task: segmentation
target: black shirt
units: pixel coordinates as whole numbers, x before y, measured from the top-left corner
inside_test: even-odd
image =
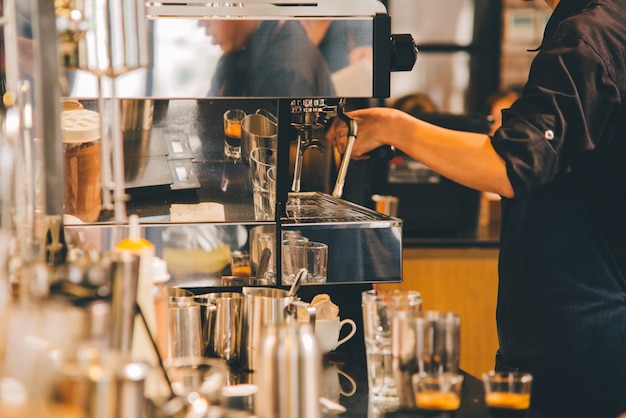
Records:
[[[218,64],[209,95],[215,97],[273,97],[280,98],[305,97],[333,97],[335,92],[328,67],[319,50],[309,39],[298,21],[264,21],[251,37],[244,50],[236,51],[223,55]]]
[[[521,97],[503,116],[503,126],[493,135],[492,144],[506,162],[508,175],[516,194],[515,199],[502,199],[503,212],[499,274],[500,278],[497,314],[500,345],[498,366],[524,369],[535,374],[532,405],[555,417],[615,417],[626,409],[626,287],[624,264],[626,199],[626,108],[624,101],[626,90],[626,4],[621,0],[561,0],[549,21]]]

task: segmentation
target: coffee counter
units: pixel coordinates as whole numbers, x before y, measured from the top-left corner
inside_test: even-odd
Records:
[[[340,396],[339,403],[346,407],[347,411],[338,416],[348,418],[401,418],[410,417],[419,418],[423,417],[454,418],[491,418],[484,400],[484,390],[481,381],[473,375],[463,372],[464,376],[461,407],[456,413],[424,414],[414,410],[404,410],[390,409],[386,411],[379,406],[368,402],[367,373],[364,353],[343,354],[339,353],[331,353],[325,357],[325,362],[331,361],[337,363],[339,369],[353,379],[357,385],[355,393],[351,396]],[[548,418],[538,412],[531,409],[528,418]],[[342,377],[340,382],[345,383]]]
[[[494,221],[486,225],[482,225],[477,227],[475,236],[471,237],[441,236],[415,236],[405,235],[403,238],[403,244],[404,248],[454,248],[458,249],[471,248],[498,248],[499,242],[500,225],[498,221]]]

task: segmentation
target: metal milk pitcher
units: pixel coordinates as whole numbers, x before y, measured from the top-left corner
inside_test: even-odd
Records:
[[[312,326],[308,323],[290,321],[285,323],[270,325],[263,330],[261,343],[255,354],[259,368],[254,375],[254,381],[259,389],[256,395],[254,412],[260,418],[321,418],[320,391],[321,367],[321,357],[316,342]]]
[[[284,323],[286,319],[286,308],[296,299],[289,295],[288,291],[282,289],[265,287],[242,287],[243,300],[243,316],[241,338],[240,351],[242,366],[250,370],[255,370],[256,363],[254,353],[256,348],[261,346],[261,332],[268,326]]]
[[[230,362],[238,359],[240,355],[242,308],[243,297],[241,293],[235,292],[215,292],[195,296],[196,302],[200,305],[204,355],[212,357],[219,357]]]

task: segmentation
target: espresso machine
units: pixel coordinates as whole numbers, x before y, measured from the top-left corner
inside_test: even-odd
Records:
[[[2,190],[11,189],[1,200],[0,234],[9,238],[1,249],[0,317],[11,287],[20,287],[39,301],[58,291],[73,300],[95,302],[126,291],[102,285],[100,274],[142,276],[135,261],[98,259],[101,269],[89,286],[81,286],[65,267],[77,260],[93,260],[93,253],[113,253],[126,238],[149,240],[156,256],[168,263],[169,285],[197,292],[229,291],[243,283],[232,280],[231,252],[249,252],[251,260],[250,278],[266,286],[290,288],[285,246],[294,235],[328,246],[328,264],[322,282],[306,284],[366,284],[402,281],[402,221],[343,199],[351,145],[358,140],[358,126],[347,114],[349,101],[389,97],[390,71],[409,71],[418,53],[410,35],[394,35],[384,5],[376,0],[253,0],[218,2],[108,0],[2,1],[2,30],[6,62],[5,128],[2,140]],[[233,75],[222,66],[232,58],[209,26],[252,21],[274,33],[292,33],[297,42],[288,37],[279,38],[279,55],[268,54],[276,46],[260,43],[247,52],[266,64],[255,73],[235,66],[250,78],[225,95],[214,88],[215,80]],[[79,187],[93,176],[100,191],[90,204],[98,209],[96,219],[87,219],[81,212],[69,213],[68,149],[89,154],[99,162],[75,177]],[[325,90],[303,88],[305,81],[287,89],[288,77],[262,78],[282,61],[289,61],[297,70],[310,70],[314,63],[307,50],[327,60],[314,64],[328,72]],[[224,114],[231,109],[243,110],[240,156],[227,155]],[[332,147],[323,141],[325,129],[333,118],[341,118],[348,127],[348,150],[336,161]],[[330,176],[327,171],[307,166],[307,156],[322,151],[333,168],[330,192],[308,189],[305,184],[310,176]],[[331,58],[339,53],[343,59],[362,46],[368,53],[361,59],[331,66]],[[322,23],[328,30],[324,39],[317,45],[304,29]],[[254,141],[255,149],[264,148],[266,160],[257,161],[247,140]],[[272,166],[262,172],[268,187],[257,183],[260,163]],[[394,150],[380,148],[373,157],[388,158]],[[357,36],[340,28],[359,27]],[[270,252],[263,251],[262,242],[270,242]],[[74,109],[80,117],[64,119]],[[284,73],[300,80],[300,72]],[[89,147],[98,140],[98,153]],[[4,333],[0,328],[0,355]]]
[[[138,214],[146,237],[155,243],[157,254],[166,258],[178,285],[197,287],[221,286],[220,277],[227,273],[226,248],[250,251],[254,275],[260,257],[253,238],[261,232],[275,234],[273,283],[281,285],[282,236],[290,231],[330,244],[327,283],[366,282],[396,282],[401,280],[402,221],[342,199],[350,158],[334,158],[332,146],[324,143],[324,129],[334,117],[342,118],[350,129],[347,155],[358,134],[357,124],[345,115],[346,102],[355,99],[367,100],[388,97],[390,72],[411,70],[418,51],[410,35],[390,34],[390,17],[380,1],[308,1],[301,2],[259,1],[192,3],[186,1],[146,2],[144,26],[132,24],[136,19],[127,19],[129,27],[145,28],[150,47],[147,53],[140,48],[141,40],[131,42],[125,53],[131,57],[127,66],[123,57],[110,56],[103,66],[90,58],[90,30],[81,33],[81,21],[66,23],[61,44],[61,78],[65,83],[64,97],[78,99],[88,107],[102,102],[102,96],[115,97],[126,105],[149,104],[152,123],[147,130],[150,143],[140,151],[129,149],[129,130],[118,128],[130,113],[112,105],[104,116],[111,119],[111,166],[103,169],[103,209],[96,223],[64,225],[65,233],[71,237],[87,236],[86,229],[99,228],[98,242],[86,244],[107,249],[122,236],[128,212]],[[191,54],[200,54],[194,42],[204,45],[208,58],[197,59],[186,72],[205,65],[210,72],[194,79],[200,87],[194,92],[180,92],[192,83],[178,85],[166,68],[168,50],[164,38],[175,22],[189,32],[212,24],[253,20],[280,27],[299,24],[305,27],[324,22],[330,26],[323,42],[334,54],[364,45],[370,51],[366,58],[330,73],[331,89],[303,91],[303,83],[287,88],[288,79],[268,81],[274,89],[248,88],[260,84],[251,74],[242,91],[224,96],[211,91],[210,81],[220,71],[222,52],[209,43],[210,28],[200,41],[188,41]],[[231,159],[222,154],[222,114],[230,108],[243,108],[249,117],[266,118],[273,127],[271,138],[276,160],[274,194],[271,211],[259,216],[250,176],[250,162],[247,158]],[[296,43],[284,42],[281,61],[309,61],[308,67],[316,65],[312,56],[290,56],[308,51],[299,37]],[[329,176],[329,192],[307,189],[305,180],[317,176]],[[307,166],[307,156],[319,155],[327,162],[323,169]],[[250,152],[246,135],[250,135],[244,121],[241,149]],[[389,158],[393,149],[375,150],[375,158]],[[179,51],[188,48],[184,40],[172,39]],[[357,35],[332,28],[358,27]],[[254,51],[261,59],[274,60],[278,57]],[[112,40],[122,42],[122,36],[111,30]],[[179,217],[180,209],[193,215]],[[129,177],[130,166],[139,174]]]
[[[3,40],[6,53],[5,145],[12,150],[13,190],[3,209],[10,208],[2,220],[14,240],[13,255],[21,265],[63,265],[71,254],[84,255],[93,250],[108,251],[130,233],[129,214],[138,216],[142,236],[154,243],[156,255],[167,260],[175,286],[220,288],[229,269],[230,252],[237,250],[251,252],[252,275],[256,275],[261,253],[257,241],[259,234],[273,235],[271,284],[284,287],[282,239],[292,232],[329,245],[326,283],[401,282],[402,221],[342,199],[352,143],[358,140],[358,125],[346,115],[347,102],[389,97],[390,72],[411,70],[418,51],[410,35],[391,35],[390,16],[378,0],[306,0],[301,2],[257,0],[233,2],[137,2],[128,0],[51,2],[35,0],[24,2],[8,1],[3,8]],[[234,91],[214,90],[215,80],[232,76],[223,64],[231,58],[211,26],[252,21],[260,28],[273,28],[265,36],[280,46],[260,42],[247,48],[248,57],[265,63],[252,72],[233,67],[248,79],[236,79]],[[259,132],[259,126],[242,121],[241,150],[246,150],[242,159],[225,155],[223,116],[228,109],[243,109],[248,118],[263,119],[271,132]],[[256,192],[249,142],[268,147],[274,164],[271,189],[265,191],[265,210]],[[347,153],[337,159],[330,144],[324,143],[324,131],[333,118],[341,118],[349,128]],[[74,171],[68,163],[69,149],[92,156],[83,171]],[[332,178],[331,191],[306,189],[305,180],[317,177]],[[308,166],[306,156],[322,152],[326,162],[322,169]],[[75,205],[79,188],[89,189],[94,197]],[[73,105],[83,112],[79,118],[61,119]],[[90,205],[95,216],[71,210],[81,204]],[[393,156],[393,149],[374,150],[377,158]],[[349,54],[362,49],[368,51],[358,60],[348,60]],[[316,26],[326,30],[323,40],[315,39]],[[327,73],[321,89],[318,70]],[[281,64],[292,65],[292,70],[275,70]],[[283,32],[291,35],[276,39],[268,36]],[[99,150],[87,150],[90,143],[97,143]],[[337,56],[346,62],[336,65]]]

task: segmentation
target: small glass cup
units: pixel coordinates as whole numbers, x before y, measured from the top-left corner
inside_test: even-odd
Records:
[[[223,118],[225,139],[224,146],[224,152],[226,156],[238,160],[241,158],[241,121],[246,117],[246,112],[240,109],[230,109],[224,113]]]
[[[518,371],[490,371],[482,374],[482,378],[485,390],[485,401],[490,411],[492,418],[524,418],[528,416],[531,400],[531,396],[532,374]]]
[[[328,245],[320,242],[308,242],[306,246],[306,259],[308,274],[305,283],[325,283],[327,279],[328,255]]]
[[[292,285],[297,275],[302,268],[307,268],[307,247],[309,242],[308,238],[301,236],[291,236],[287,239],[283,239],[282,246],[282,285]]]
[[[252,276],[252,272],[250,256],[249,252],[243,251],[239,251],[237,250],[230,253],[231,276],[239,276],[248,277]]]
[[[443,372],[441,373],[417,373],[413,375],[412,381],[415,398],[415,404],[419,410],[428,411],[455,411],[459,409],[461,404],[461,392],[463,379],[463,375],[450,372]]]

